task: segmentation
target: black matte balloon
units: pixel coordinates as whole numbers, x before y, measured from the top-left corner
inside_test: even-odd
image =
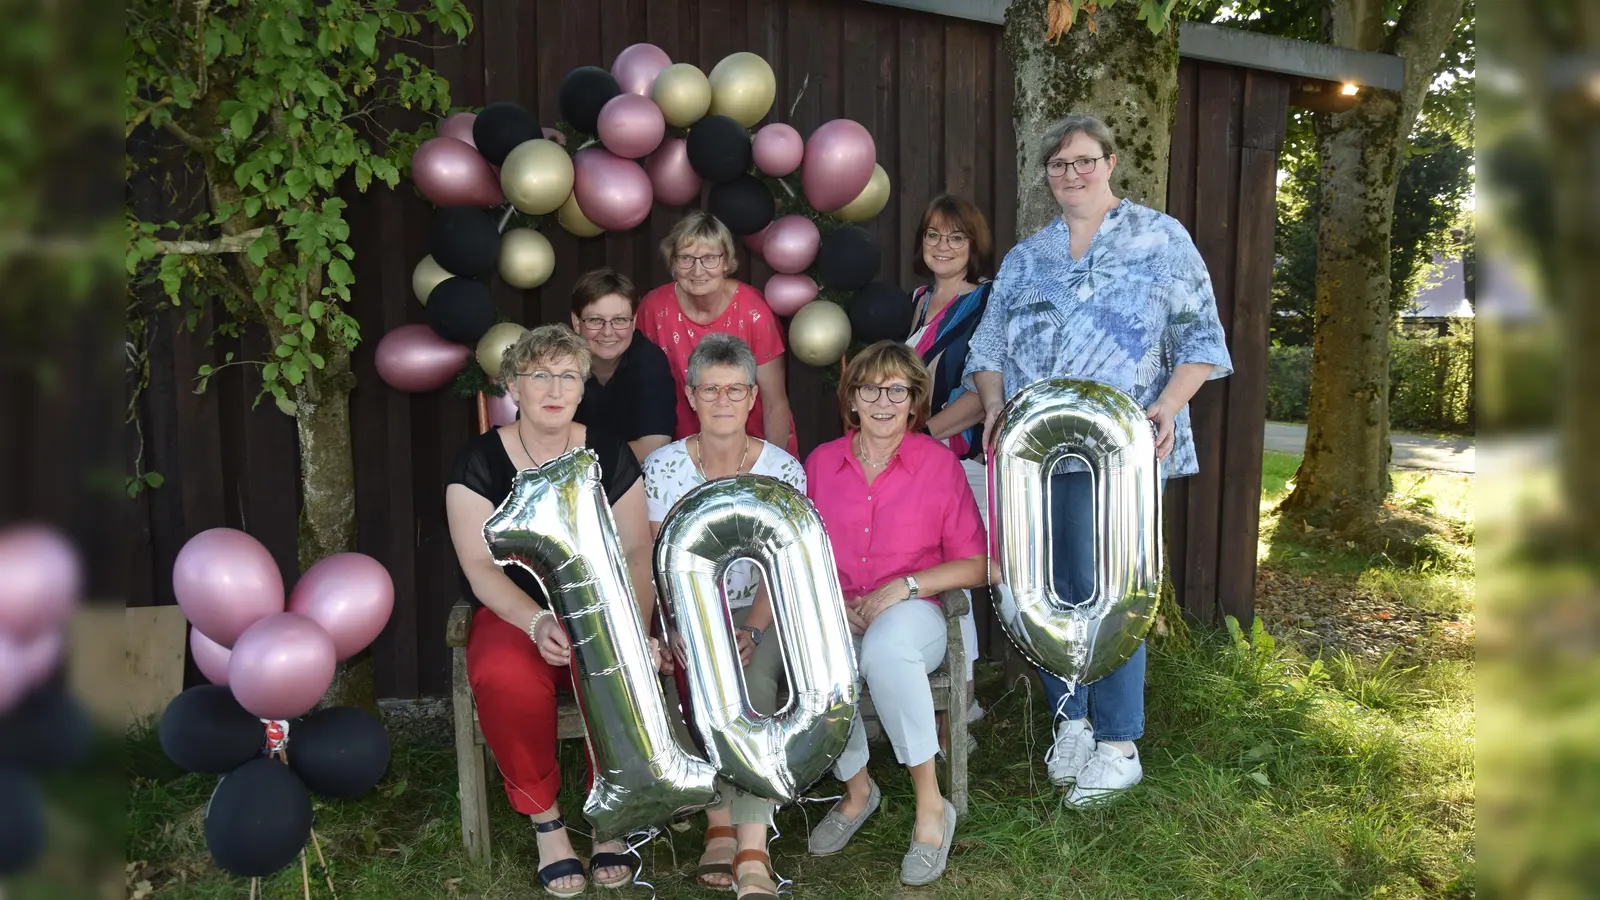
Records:
[[[35,771],[42,771],[71,767],[82,761],[93,742],[93,727],[87,714],[75,698],[60,684],[50,683],[32,692],[0,720],[0,766],[9,765]]]
[[[607,102],[619,95],[620,88],[615,77],[605,69],[594,66],[582,66],[572,70],[563,78],[559,92],[559,105],[563,118],[578,131],[591,135],[596,133],[599,114]]]
[[[777,204],[771,193],[760,180],[749,174],[742,174],[732,180],[715,184],[709,189],[708,210],[728,227],[733,234],[743,236],[759,232],[773,220]]]
[[[472,138],[480,154],[492,165],[500,165],[512,149],[526,141],[542,137],[542,130],[534,116],[518,104],[503,101],[490,104],[477,114],[472,125]]]
[[[500,244],[500,235],[494,218],[486,210],[465,206],[449,206],[436,209],[431,225],[430,251],[436,263],[447,271],[459,276],[478,278],[489,276],[496,269]]]
[[[262,757],[245,764],[221,780],[208,805],[204,825],[206,844],[218,866],[235,875],[243,877],[265,877],[294,862],[310,834],[313,816],[311,795],[298,776],[279,760]],[[291,729],[291,756],[294,737]]]
[[[159,738],[164,751],[173,762],[187,771],[206,774],[220,774],[228,772],[259,755],[265,740],[265,729],[259,718],[245,710],[234,698],[228,687],[217,685],[201,685],[182,692],[168,704],[159,724]]]
[[[881,249],[876,238],[864,229],[854,226],[843,226],[824,237],[819,250],[817,262],[823,284],[831,288],[846,290],[857,290],[870,282],[877,276],[881,262]]]
[[[20,770],[0,767],[0,837],[0,877],[14,876],[29,870],[41,855],[45,845],[46,823],[42,796],[32,776]]]
[[[364,710],[354,707],[332,707],[317,711],[294,725],[291,730],[290,765],[310,790],[323,796],[336,799],[353,799],[365,794],[375,786],[387,771],[390,759],[390,741],[386,730],[379,720]]]
[[[848,313],[854,339],[866,344],[884,340],[902,342],[909,336],[912,319],[912,305],[906,292],[887,282],[878,281],[867,284],[855,293],[849,304]]]
[[[711,115],[702,119],[691,128],[686,143],[686,153],[691,166],[702,178],[714,183],[729,181],[748,171],[753,161],[751,136],[744,126],[729,116]]]
[[[495,308],[490,288],[484,283],[467,278],[456,277],[440,282],[429,296],[428,312],[429,324],[437,334],[445,340],[473,347],[495,322]]]

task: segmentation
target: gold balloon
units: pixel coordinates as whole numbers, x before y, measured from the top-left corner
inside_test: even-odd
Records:
[[[705,116],[712,102],[712,90],[710,82],[702,71],[689,63],[676,63],[662,70],[655,80],[650,97],[662,111],[668,125],[679,128],[687,128]]]
[[[454,276],[437,263],[431,255],[426,255],[415,267],[412,276],[412,287],[414,295],[425,306],[431,292],[439,283]]]
[[[499,379],[502,358],[506,350],[516,343],[526,331],[520,324],[506,322],[492,325],[478,342],[475,351],[476,358],[483,371],[492,379]]]
[[[848,347],[851,336],[851,326],[847,313],[833,301],[816,300],[801,308],[792,319],[789,328],[789,348],[797,358],[808,365],[820,367],[839,361]]]
[[[831,214],[847,222],[864,222],[877,216],[885,207],[890,197],[890,183],[888,175],[881,165],[876,164],[868,184],[857,197],[845,206]]]
[[[558,221],[563,228],[575,236],[582,238],[594,237],[603,233],[604,229],[590,221],[578,205],[575,194],[572,194],[561,206],[558,215]]]
[[[556,211],[572,192],[574,180],[573,164],[565,149],[550,140],[537,139],[524,142],[511,150],[501,166],[501,187],[506,198],[519,210],[527,214],[541,215]]]
[[[713,68],[708,79],[712,93],[709,114],[729,116],[748,128],[759,122],[771,108],[776,92],[776,81],[772,68],[761,56],[749,52],[737,52],[726,57]]]
[[[502,235],[498,266],[500,277],[508,284],[519,289],[530,289],[539,287],[551,276],[555,266],[555,257],[553,249],[547,238],[539,232],[530,228],[515,228],[507,231]]]

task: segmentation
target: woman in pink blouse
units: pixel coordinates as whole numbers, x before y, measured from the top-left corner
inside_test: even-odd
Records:
[[[897,758],[911,772],[916,798],[916,819],[911,846],[902,863],[901,878],[907,884],[928,884],[943,874],[953,838],[956,811],[940,793],[934,761],[939,748],[929,675],[942,662],[946,649],[946,625],[937,598],[940,592],[977,586],[985,581],[986,533],[959,459],[943,444],[919,432],[928,415],[931,376],[913,349],[885,340],[869,347],[849,363],[840,382],[839,398],[847,428],[846,436],[818,447],[806,461],[807,493],[819,510],[832,543],[852,631],[857,635],[859,668]],[[859,717],[834,772],[846,785],[846,794],[810,835],[809,851],[816,856],[839,852],[879,804],[880,792],[865,770],[868,751]]]
[[[668,354],[677,388],[677,424],[674,439],[683,439],[699,431],[698,418],[689,403],[685,388],[689,355],[708,332],[730,334],[743,340],[756,355],[759,393],[746,427],[750,435],[785,448],[790,455],[799,456],[787,394],[783,337],[776,317],[758,290],[729,276],[738,271],[732,234],[717,218],[703,211],[692,211],[674,226],[660,244],[660,250],[674,281],[648,292],[640,302],[636,316],[637,331]]]

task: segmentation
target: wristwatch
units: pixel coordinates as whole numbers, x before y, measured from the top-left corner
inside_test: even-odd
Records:
[[[763,633],[762,629],[752,626],[742,626],[743,630],[747,631],[750,635],[753,645],[759,646],[763,638]]]
[[[918,597],[919,589],[918,583],[914,576],[906,575],[904,579],[908,592],[908,599],[915,599]]]

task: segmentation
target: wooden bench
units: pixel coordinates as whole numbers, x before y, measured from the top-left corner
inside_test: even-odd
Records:
[[[465,648],[470,627],[471,607],[463,600],[452,608],[446,627],[446,642],[452,649],[452,698],[463,839],[470,860],[486,860],[490,855],[489,774],[494,768],[493,757],[479,725],[477,709],[467,676]],[[966,814],[968,803],[967,769],[968,763],[967,711],[971,700],[965,675],[966,663],[959,622],[970,606],[966,593],[958,590],[940,595],[947,622],[947,654],[944,662],[930,677],[936,711],[945,714],[948,771],[947,793],[959,816]],[[557,728],[559,739],[583,739],[587,735],[576,703],[569,696],[559,704]],[[876,724],[871,698],[864,691],[860,706],[864,723]]]

